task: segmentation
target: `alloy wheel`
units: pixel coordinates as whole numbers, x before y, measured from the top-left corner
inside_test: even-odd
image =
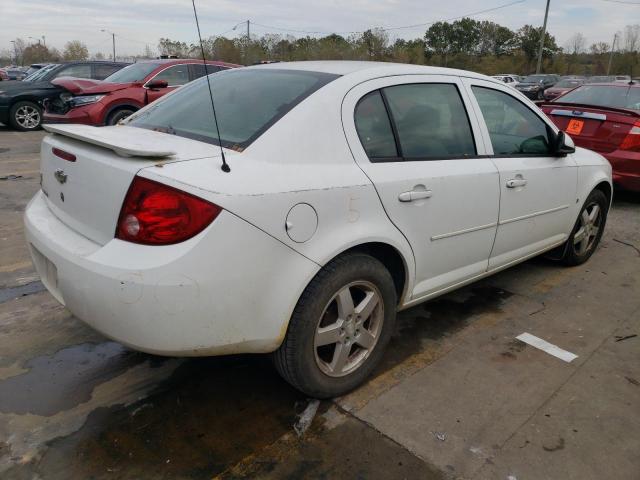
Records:
[[[345,286],[334,295],[325,308],[318,322],[314,339],[314,351],[316,363],[323,373],[332,377],[339,377],[347,375],[353,372],[363,365],[377,344],[381,333],[384,320],[384,308],[381,293],[371,282],[359,281]]]
[[[29,105],[23,105],[18,108],[15,113],[15,120],[17,124],[26,129],[31,129],[35,128],[39,125],[40,121],[40,113],[37,108]]]
[[[580,256],[584,255],[591,250],[594,246],[600,230],[602,219],[602,211],[598,203],[594,202],[588,205],[582,212],[580,216],[580,222],[577,230],[574,235],[573,241],[575,253]]]

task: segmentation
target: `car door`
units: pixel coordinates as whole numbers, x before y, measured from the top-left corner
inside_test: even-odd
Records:
[[[183,85],[189,82],[189,64],[179,64],[170,66],[159,72],[146,83],[148,83],[153,80],[163,80],[167,81],[168,86],[164,88],[147,88],[147,99],[149,103]]]
[[[561,156],[554,155],[552,145],[556,130],[542,112],[528,102],[526,103],[501,85],[481,80],[465,79],[465,84],[473,104],[481,119],[481,128],[491,157],[500,174],[500,209],[497,233],[489,264],[490,269],[501,267],[535,254],[562,243],[567,239],[573,224],[570,206],[576,203],[577,170],[573,155]]]
[[[363,83],[351,90],[343,102],[343,123],[348,141],[356,161],[374,185],[390,221],[408,238],[415,260],[415,279],[412,299],[419,299],[480,275],[486,271],[497,223],[499,200],[498,172],[491,159],[480,157],[477,152],[485,147],[475,142],[483,142],[476,118],[468,113],[465,104],[466,95],[457,77],[433,75],[412,75],[381,78]]]

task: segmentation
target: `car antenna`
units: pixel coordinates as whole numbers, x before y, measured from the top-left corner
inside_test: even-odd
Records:
[[[210,96],[212,110],[219,144],[222,160],[221,170],[227,173],[232,171],[227,163],[222,145],[218,120],[215,109],[214,100],[211,87],[207,66],[204,48],[200,31],[199,23],[195,4],[195,0],[192,0],[194,14],[200,45],[207,84]]]

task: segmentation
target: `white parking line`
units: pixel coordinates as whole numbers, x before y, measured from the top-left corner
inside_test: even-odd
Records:
[[[539,349],[568,363],[574,360],[578,356],[546,341],[540,338],[525,332],[515,338],[521,341]]]

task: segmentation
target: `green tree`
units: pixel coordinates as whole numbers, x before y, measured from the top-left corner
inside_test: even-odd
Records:
[[[64,60],[68,61],[79,60],[86,60],[90,57],[86,45],[78,40],[73,40],[65,43],[65,48],[63,52],[63,56]]]
[[[537,28],[530,25],[525,25],[517,31],[517,45],[523,53],[527,61],[527,68],[530,69],[531,65],[538,55],[539,45],[542,32],[542,27]],[[557,45],[554,37],[547,32],[546,31],[543,52],[543,58],[550,58],[555,54],[561,50]]]

